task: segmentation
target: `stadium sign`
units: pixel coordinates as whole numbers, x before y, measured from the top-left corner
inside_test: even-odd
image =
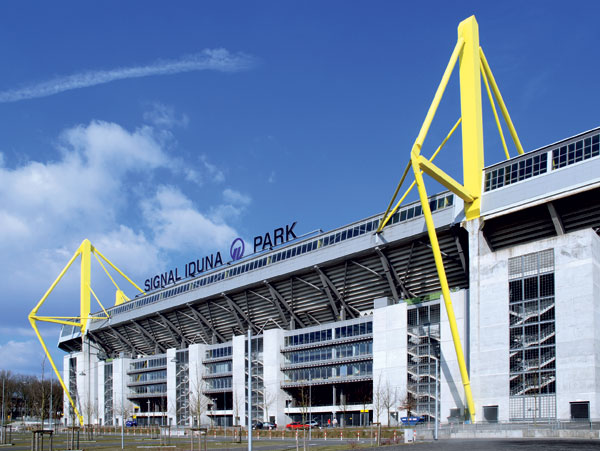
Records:
[[[196,276],[209,270],[215,269],[223,265],[223,259],[219,250],[217,252],[186,263],[182,272],[177,267],[163,273],[155,275],[145,280],[144,285],[146,291],[163,288],[169,285],[174,284],[186,278]],[[270,232],[261,235],[255,236],[253,240],[254,248],[254,253],[271,249],[276,246],[280,245],[297,238],[294,229],[296,222],[291,223],[293,224],[277,228]],[[243,239],[238,237],[232,243],[230,249],[230,257],[233,262],[241,259],[244,255],[245,247],[245,243]]]

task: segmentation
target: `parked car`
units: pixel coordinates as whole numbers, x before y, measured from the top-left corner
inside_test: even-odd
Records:
[[[277,426],[275,423],[269,422],[263,422],[262,424],[262,428],[268,430],[272,430],[277,428]]]
[[[295,421],[286,425],[286,428],[289,429],[304,429],[308,427],[304,424],[300,422]]]
[[[263,423],[261,422],[256,422],[252,425],[252,429],[262,429],[263,427]]]
[[[127,426],[125,427],[136,427],[137,425],[137,420],[127,420],[125,425]]]
[[[320,424],[317,420],[311,420],[313,421],[307,422],[304,424],[309,428],[320,428],[321,425]]]

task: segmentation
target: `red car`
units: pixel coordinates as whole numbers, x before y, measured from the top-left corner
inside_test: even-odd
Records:
[[[307,428],[307,425],[304,424],[300,422],[295,421],[288,424],[286,426],[287,429],[302,429]]]

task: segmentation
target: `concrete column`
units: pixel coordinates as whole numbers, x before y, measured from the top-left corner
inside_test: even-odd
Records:
[[[167,393],[166,408],[167,424],[176,425],[176,350],[175,348],[171,348],[166,351],[167,365]]]
[[[450,414],[451,409],[460,409],[461,414],[464,414],[466,406],[464,399],[464,391],[454,344],[452,338],[450,327],[444,302],[440,298],[440,375],[441,379],[440,386],[440,409],[439,413],[441,422],[445,422]],[[467,332],[465,326],[465,313],[466,293],[464,289],[459,291],[450,293],[458,329],[460,334],[463,350],[467,349],[466,343],[467,339]]]
[[[234,425],[238,424],[242,426],[246,426],[246,384],[245,355],[245,349],[246,337],[242,335],[232,337],[232,372],[233,402],[233,419]]]
[[[285,425],[287,420],[285,413],[285,407],[286,393],[280,388],[283,380],[283,373],[280,368],[283,364],[283,354],[280,352],[284,342],[284,331],[280,329],[271,329],[265,331],[263,335],[263,367],[265,406],[265,416],[264,420],[268,421],[270,416],[275,416],[275,422],[279,425]]]
[[[373,316],[373,421],[378,421],[385,426],[389,425],[385,399],[398,398],[397,404],[401,404],[402,399],[406,396],[407,376],[407,303],[389,305],[388,298],[382,298],[374,301],[374,305],[380,307],[374,309]],[[397,406],[390,410],[395,411]],[[376,418],[379,412],[379,420]]]
[[[105,406],[104,387],[105,373],[105,361],[98,361],[98,369],[97,376],[98,374],[97,391],[97,397],[98,425],[105,425],[106,421],[105,420],[104,410]]]
[[[99,360],[97,355],[98,351],[96,347],[90,345],[88,338],[84,336],[81,356],[78,356],[78,386],[80,393],[80,397],[81,413],[86,424],[94,424],[97,422],[100,406],[98,402],[98,368]]]
[[[132,360],[132,359],[121,357],[113,360],[113,395],[114,411],[115,425],[117,425],[117,421],[119,426],[131,416],[133,411],[133,404],[127,399],[127,395],[129,392],[127,385],[129,378],[127,371]]]
[[[599,313],[598,281],[600,258],[600,238],[590,228],[557,237],[554,247],[555,267],[556,382],[556,393],[557,415],[559,419],[570,419],[570,402],[590,401],[590,418],[597,418],[600,413],[597,402],[599,387],[597,383],[600,366]]]
[[[210,419],[207,414],[209,413],[207,410],[211,400],[203,395],[202,391],[205,387],[203,382],[204,368],[202,361],[205,357],[206,349],[207,346],[203,344],[193,344],[189,346],[189,379],[190,401],[190,425],[193,425],[193,417],[198,415],[198,411],[202,411],[201,416],[198,420],[200,424],[210,424]]]

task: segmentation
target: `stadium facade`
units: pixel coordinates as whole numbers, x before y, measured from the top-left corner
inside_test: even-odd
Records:
[[[445,306],[420,202],[401,207],[381,233],[375,233],[382,216],[377,215],[326,233],[319,232],[274,245],[249,256],[155,290],[107,310],[109,319],[100,311],[82,338],[79,327],[63,326],[58,346],[70,354],[64,356],[64,380],[87,424],[117,425],[135,416],[139,424],[168,424],[182,426],[198,424],[247,425],[248,329],[251,333],[252,421],[273,421],[280,425],[312,416],[324,424],[335,418],[341,425],[361,425],[371,421],[393,424],[409,414],[434,418],[437,410],[441,423],[465,420],[466,400]],[[448,191],[429,198],[473,392],[477,421],[529,421],[600,417],[600,135],[598,128],[485,168],[480,217],[466,220],[462,200]],[[65,397],[65,412],[72,411]]]

